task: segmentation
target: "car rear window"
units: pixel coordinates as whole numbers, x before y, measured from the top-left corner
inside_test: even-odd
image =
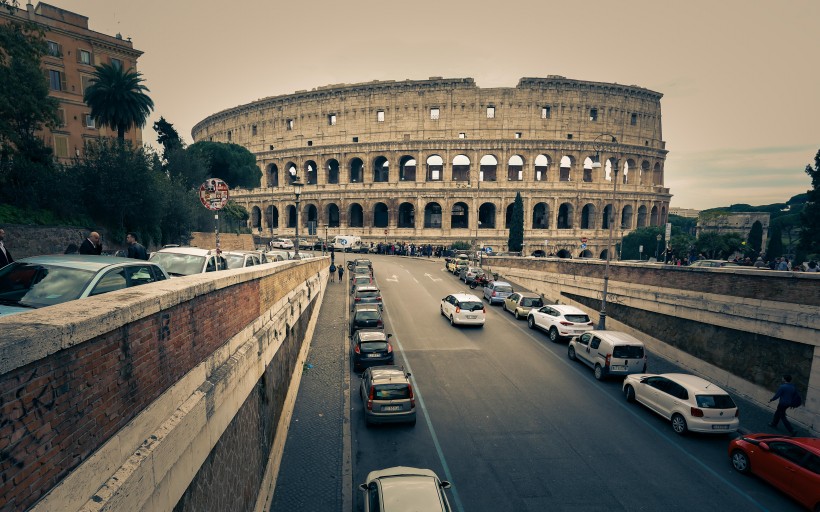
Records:
[[[376,320],[380,318],[380,314],[379,311],[373,310],[364,310],[356,312],[356,320]]]
[[[357,295],[361,298],[373,298],[378,297],[380,296],[380,292],[376,291],[359,291]]]
[[[522,307],[530,307],[534,308],[541,307],[543,304],[541,299],[539,298],[523,298],[521,302]]]
[[[639,359],[644,357],[644,346],[627,345],[625,346],[616,346],[613,348],[613,352],[612,356],[615,358],[628,359]]]
[[[577,323],[587,323],[590,321],[588,315],[569,314],[565,316],[566,320],[570,322]]]
[[[476,311],[484,309],[483,303],[479,302],[475,302],[469,301],[471,302],[460,302],[459,307],[467,311]]]
[[[495,286],[495,290],[499,292],[503,292],[512,293],[513,291],[511,287],[503,285],[498,285],[500,286]]]
[[[731,397],[725,394],[720,394],[716,395],[696,395],[696,402],[699,408],[727,409],[736,408],[736,406]]]
[[[396,384],[384,384],[376,385],[374,391],[374,399],[379,400],[391,400],[406,399],[410,398],[410,393],[408,385],[404,383],[400,383]]]
[[[370,341],[368,342],[361,342],[360,346],[362,350],[371,351],[386,351],[388,347],[387,342],[381,341]]]

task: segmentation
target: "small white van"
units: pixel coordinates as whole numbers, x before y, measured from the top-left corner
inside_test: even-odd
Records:
[[[335,235],[333,243],[334,250],[348,252],[353,252],[357,253],[360,252],[362,245],[361,237],[350,235]]]
[[[647,357],[643,342],[626,333],[615,331],[597,331],[593,330],[585,333],[569,342],[568,351],[568,357],[572,360],[579,360],[593,369],[595,378],[600,380],[612,375],[624,376],[631,374],[646,373],[647,367]]]

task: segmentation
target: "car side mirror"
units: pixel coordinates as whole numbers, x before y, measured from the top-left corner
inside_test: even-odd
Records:
[[[451,486],[450,482],[445,480],[440,482],[440,487],[443,489],[449,489]]]
[[[360,490],[366,492],[368,489],[368,487],[366,483],[363,483],[358,486]]]
[[[393,336],[393,334],[392,333],[388,333],[387,336],[387,338],[392,338]]]
[[[769,451],[771,450],[769,445],[765,442],[760,442],[758,446],[765,451]]]
[[[405,373],[405,377],[407,378],[411,377],[412,374],[410,372],[406,372],[408,373]]]

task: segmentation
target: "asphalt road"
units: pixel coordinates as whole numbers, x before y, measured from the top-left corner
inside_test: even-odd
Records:
[[[589,368],[566,357],[566,343],[551,344],[545,333],[529,330],[524,320],[516,320],[498,306],[488,307],[485,328],[453,328],[439,313],[440,298],[455,291],[470,292],[469,288],[442,269],[442,261],[380,256],[371,256],[384,301],[387,331],[394,334],[397,362],[412,373],[419,415],[416,426],[389,425],[366,428],[357,391],[360,380],[356,373],[350,376],[350,410],[353,498],[354,510],[362,510],[361,493],[355,489],[369,471],[397,465],[431,468],[454,485],[448,493],[452,509],[459,512],[540,511],[796,511],[802,508],[763,481],[736,473],[730,466],[726,452],[729,436],[675,435],[666,421],[638,405],[625,403],[618,380],[596,382]],[[670,363],[650,358],[649,372],[672,371]]]

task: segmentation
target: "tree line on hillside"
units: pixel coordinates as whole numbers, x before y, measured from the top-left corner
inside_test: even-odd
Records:
[[[0,136],[0,223],[53,224],[106,228],[115,239],[123,239],[127,231],[137,231],[148,244],[188,243],[192,231],[213,230],[213,214],[199,203],[198,187],[207,177],[221,178],[232,187],[258,187],[262,179],[254,155],[240,145],[209,142],[199,142],[186,147],[173,126],[162,118],[154,125],[161,151],[148,147],[135,147],[123,137],[133,127],[143,127],[154,106],[139,71],[106,65],[97,66],[84,98],[97,125],[111,127],[118,137],[89,140],[82,153],[66,164],[57,162],[51,149],[39,135],[42,128],[58,128],[58,102],[49,96],[48,84],[40,67],[41,58],[48,52],[43,29],[31,23],[10,23],[0,26]],[[248,212],[232,200],[220,216],[225,231],[246,229]]]

